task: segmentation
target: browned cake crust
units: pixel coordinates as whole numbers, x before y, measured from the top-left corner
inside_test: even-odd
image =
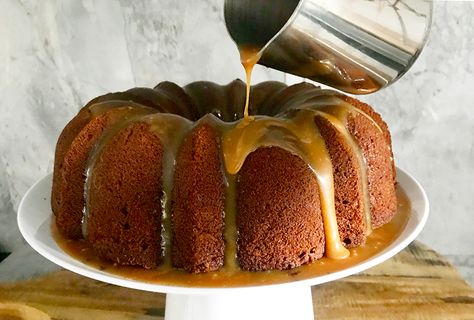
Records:
[[[264,102],[268,100],[271,96],[285,88],[286,86],[284,83],[275,81],[266,81],[252,86],[249,101],[249,114],[264,114]],[[243,115],[243,110],[241,106],[240,108]]]
[[[258,113],[261,114],[273,116],[290,108],[295,106],[288,102],[290,102],[300,98],[299,95],[304,92],[317,89],[318,88],[309,83],[301,83],[290,86],[283,87],[279,90],[275,92],[275,94],[271,96],[266,100],[258,107]],[[275,108],[276,105],[279,108]]]
[[[248,156],[239,174],[238,181],[237,201],[238,213],[237,222],[239,234],[238,241],[238,258],[241,268],[245,270],[260,271],[272,269],[290,269],[311,262],[322,257],[325,249],[325,243],[317,180],[306,163],[298,157],[278,147],[269,147],[256,150]]]
[[[91,149],[106,128],[114,124],[122,115],[122,110],[111,110],[94,118],[88,108],[83,108],[76,117],[72,119],[64,129],[59,138],[56,146],[52,193],[51,201],[52,205],[52,209],[55,215],[58,229],[65,237],[72,239],[78,239],[82,238],[81,224],[84,206],[84,191],[85,169],[87,160]]]
[[[172,109],[172,113],[178,114],[186,118],[194,121],[200,118],[197,107],[193,100],[188,96],[182,87],[174,83],[167,81],[158,84],[153,90],[154,90],[168,97],[173,103],[175,107]]]
[[[192,120],[196,120],[200,117],[197,116],[197,110],[192,100],[186,94],[182,88],[175,84],[170,82],[162,82],[153,89],[138,87],[130,89],[124,92],[115,92],[96,97],[87,103],[86,108],[95,104],[112,101],[120,101],[125,102],[130,101],[156,110],[160,112],[176,114]]]
[[[357,108],[361,110],[371,117],[374,122],[378,125],[383,132],[386,142],[390,149],[390,155],[392,164],[393,180],[396,185],[396,171],[393,153],[391,135],[387,124],[382,118],[379,113],[378,113],[369,105],[363,102],[351,97],[347,96],[343,96],[342,99],[351,104]]]
[[[344,96],[339,96],[341,99],[349,103],[355,107],[361,110],[371,117],[377,124],[381,129],[383,132],[385,139],[390,146],[392,144],[390,132],[387,125],[383,120],[380,115],[373,108],[367,104],[361,101],[351,97],[343,95]]]
[[[315,116],[315,122],[324,140],[332,161],[333,171],[336,214],[340,238],[346,247],[356,247],[365,243],[367,227],[364,209],[362,183],[359,173],[360,169],[356,156],[339,131],[327,120],[320,116]]]
[[[163,147],[158,136],[149,131],[149,125],[142,122],[137,122],[126,127],[111,138],[101,151],[93,168],[90,184],[89,213],[88,221],[87,239],[100,257],[124,265],[137,265],[147,268],[155,267],[161,259],[161,204],[162,188],[160,179],[162,167]]]
[[[223,106],[227,99],[222,90],[219,90],[220,86],[215,83],[204,81],[197,82],[193,82],[185,86],[184,89],[186,93],[192,100],[197,109],[198,114],[201,116],[205,115],[207,113],[212,113],[218,115],[227,120],[231,116],[232,112],[231,108],[219,108],[219,106]],[[214,106],[215,110],[210,109],[210,106]]]
[[[74,209],[74,203],[77,203],[77,196],[78,192],[74,190],[69,190],[73,187],[69,184],[78,185],[77,177],[71,177],[74,171],[71,165],[72,160],[65,162],[65,156],[74,140],[79,133],[87,124],[92,119],[88,109],[83,108],[65,127],[59,137],[56,145],[51,199],[52,210],[55,215],[57,227],[62,234],[68,238],[76,239],[82,237],[82,233],[77,220],[82,218],[83,201],[79,204],[82,205],[80,213]],[[83,190],[79,192],[81,195],[79,201],[82,201]],[[78,177],[80,182],[82,177]]]
[[[348,118],[347,128],[359,145],[363,152],[366,163],[367,169],[368,189],[370,197],[372,228],[377,228],[390,221],[396,213],[397,203],[395,188],[395,171],[389,133],[386,125],[381,118],[371,107],[356,100],[348,100],[371,117],[379,126],[382,132],[366,117],[362,115],[350,115]]]
[[[218,136],[215,131],[209,124],[203,123],[195,128],[186,138],[178,153],[174,181],[174,186],[172,194],[171,214],[172,222],[172,260],[175,267],[184,269],[189,272],[197,273],[217,270],[223,265],[224,257],[224,225],[225,185],[223,171],[220,156]]]

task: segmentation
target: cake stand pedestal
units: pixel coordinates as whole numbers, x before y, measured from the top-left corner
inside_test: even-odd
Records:
[[[165,320],[220,320],[224,319],[229,320],[259,320],[263,319],[282,320],[294,319],[303,320],[314,320],[311,287],[307,286],[281,287],[283,288],[270,286],[265,289],[249,290],[242,291],[238,290],[234,293],[199,295],[173,294],[167,294],[166,299]]]

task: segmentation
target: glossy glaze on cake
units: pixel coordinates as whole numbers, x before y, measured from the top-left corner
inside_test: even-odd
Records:
[[[257,271],[294,268],[325,256],[336,259],[344,258],[349,252],[344,248],[363,245],[372,230],[390,221],[396,211],[395,176],[389,131],[380,116],[368,105],[330,90],[323,90],[305,83],[288,87],[279,82],[265,82],[252,87],[249,108],[250,117],[244,118],[245,86],[241,81],[235,81],[226,86],[205,82],[192,83],[182,88],[169,82],[160,83],[155,89],[137,88],[121,93],[112,93],[94,99],[66,126],[57,143],[52,198],[52,206],[58,228],[65,237],[75,239],[84,236],[101,257],[115,262],[152,268],[161,263],[195,273],[231,268]]]

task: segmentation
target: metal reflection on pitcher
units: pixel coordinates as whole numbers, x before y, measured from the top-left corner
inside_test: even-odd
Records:
[[[364,94],[376,91],[392,83],[403,75],[415,61],[425,44],[431,23],[432,9],[432,1],[420,0],[399,1],[377,0],[271,0],[226,0],[224,13],[228,32],[239,47],[247,46],[259,48],[261,56],[259,64],[313,80],[346,92],[356,94]]]

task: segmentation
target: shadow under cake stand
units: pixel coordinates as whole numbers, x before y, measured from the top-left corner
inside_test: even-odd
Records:
[[[18,225],[23,236],[32,248],[47,259],[60,266],[71,271],[90,278],[115,285],[146,291],[166,293],[166,303],[165,320],[180,320],[203,319],[209,320],[258,319],[294,319],[305,320],[314,319],[311,286],[333,281],[365,270],[381,263],[390,258],[402,250],[416,238],[424,226],[428,217],[429,207],[427,196],[418,182],[406,172],[397,167],[397,178],[399,185],[405,192],[411,204],[411,209],[407,222],[398,236],[383,250],[359,263],[341,270],[307,279],[268,285],[251,284],[247,286],[227,288],[190,287],[164,285],[131,279],[94,268],[70,256],[60,248],[54,239],[51,230],[51,219],[50,196],[52,177],[51,173],[41,179],[29,189],[21,201],[18,211]]]

